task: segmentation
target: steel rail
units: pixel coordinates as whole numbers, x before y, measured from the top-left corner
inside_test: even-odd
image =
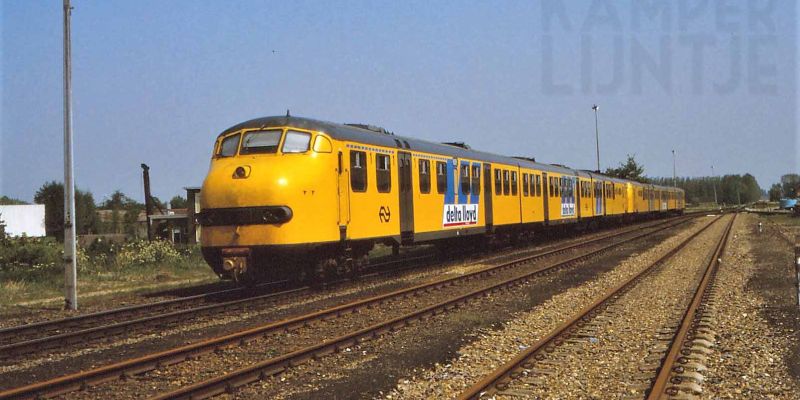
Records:
[[[681,353],[684,346],[688,340],[688,335],[694,324],[704,302],[704,298],[714,281],[720,265],[722,255],[725,250],[736,215],[734,215],[717,245],[701,281],[696,290],[692,300],[685,312],[679,329],[673,339],[668,352],[664,359],[647,397],[648,400],[657,400],[677,395],[677,388],[668,386],[674,373],[680,373],[680,364],[684,364],[687,360]]]
[[[437,315],[462,306],[473,300],[510,287],[522,285],[542,274],[574,264],[623,244],[654,233],[655,231],[638,235],[623,241],[606,246],[600,249],[540,268],[536,270],[470,292],[392,319],[336,338],[326,340],[320,343],[266,360],[253,365],[154,397],[150,400],[179,399],[201,399],[232,391],[234,388],[281,373],[287,369],[313,359],[337,352],[342,349],[402,328],[429,317]]]
[[[219,291],[149,303],[145,303],[112,309],[70,317],[58,319],[41,321],[28,324],[0,328],[0,340],[6,340],[14,335],[20,335],[30,331],[41,332],[48,332],[70,327],[86,322],[84,321],[112,318],[118,315],[137,312],[141,310],[149,310],[155,307],[167,307],[215,297],[216,296],[229,295],[244,291],[242,288],[232,288]]]
[[[170,310],[217,297],[234,295],[238,293],[247,294],[248,288],[232,288],[214,292],[122,307],[70,317],[0,328],[0,343],[7,342],[0,345],[0,360],[26,353],[25,348],[32,350],[44,350],[55,347],[51,342],[72,344],[82,342],[89,338],[96,339],[107,336],[101,333],[104,327],[95,324],[110,320],[138,317],[136,323],[145,323],[154,319],[148,318],[159,312],[165,313]],[[432,255],[417,255],[370,264],[369,269],[385,268],[390,265],[407,263],[432,258]],[[264,295],[247,297],[255,301],[266,296],[296,294],[310,290],[310,286],[301,286],[278,292],[268,293]],[[366,278],[405,271],[419,266],[405,268],[377,271],[362,275]],[[651,224],[646,223],[631,227],[620,233],[626,233],[636,229],[653,227],[671,222],[671,219]],[[269,287],[283,284],[287,281],[275,281],[258,285],[248,291],[259,291]],[[126,327],[125,324],[112,323],[106,326],[109,332],[119,332],[119,328]],[[34,337],[21,340],[13,340],[17,337],[38,334]],[[228,302],[215,303],[221,307],[230,302],[236,302],[239,298]],[[341,283],[348,279],[333,281],[331,284]],[[614,233],[606,233],[602,237],[611,237]],[[59,332],[72,329],[77,329],[72,332]],[[202,306],[196,309],[200,312],[204,311]],[[179,312],[184,310],[176,310],[169,313]],[[189,313],[193,309],[186,309]]]
[[[266,302],[271,303],[288,299],[288,296],[305,294],[311,289],[307,286],[278,292],[246,297],[229,301],[159,313],[154,313],[169,305],[186,304],[216,295],[235,293],[241,289],[230,289],[206,295],[201,295],[134,306],[54,321],[47,323],[33,324],[40,330],[51,332],[59,327],[66,328],[68,324],[86,323],[94,318],[105,318],[127,312],[135,313],[149,310],[151,306],[156,308],[152,314],[132,319],[44,336],[0,345],[0,360],[14,359],[27,354],[43,351],[67,345],[89,342],[126,333],[151,326],[160,326],[166,323],[177,323],[197,316],[234,309]],[[413,256],[397,260],[374,264],[372,268],[429,258],[431,256]],[[591,243],[636,230],[642,227],[632,227],[620,232],[606,233],[583,243]],[[0,336],[5,332],[27,331],[28,324],[19,327],[0,330]],[[388,273],[395,273],[399,270],[380,271],[365,275],[364,277],[377,276]],[[673,221],[669,220],[659,222],[648,227],[659,226]]]
[[[439,280],[356,301],[308,314],[262,325],[242,331],[197,342],[172,349],[135,358],[90,370],[64,376],[0,392],[0,399],[13,398],[34,398],[58,395],[81,389],[85,387],[138,374],[161,367],[178,363],[190,358],[232,345],[248,342],[268,333],[299,329],[314,321],[324,320],[355,312],[395,299],[409,297],[452,286],[459,283],[494,275],[501,271],[523,265],[548,256],[558,254],[599,241],[619,236],[619,232],[587,241],[571,244],[489,267],[463,275]],[[540,268],[517,279],[524,279],[568,266],[621,245],[688,222],[692,217],[686,217],[672,224],[665,223],[649,232],[641,233],[556,264]]]
[[[562,342],[583,324],[588,322],[614,300],[629,290],[645,277],[654,271],[660,265],[672,257],[715,223],[723,217],[719,216],[643,269],[635,275],[609,290],[601,297],[564,322],[544,337],[517,355],[508,362],[484,377],[459,395],[458,400],[473,400],[494,394],[507,388],[510,383],[521,375],[520,370],[531,369],[533,365],[529,360],[541,352],[552,348]]]
[[[0,360],[5,360],[66,345],[88,342],[130,332],[135,329],[179,322],[201,315],[263,303],[272,303],[310,292],[310,287],[304,286],[277,292],[245,297],[233,300],[159,313],[164,305],[186,304],[206,298],[210,295],[220,295],[226,293],[236,293],[237,289],[230,289],[205,295],[192,296],[155,303],[150,303],[79,316],[55,321],[51,323],[44,322],[39,324],[40,329],[50,332],[59,328],[64,329],[70,324],[91,322],[94,317],[105,318],[110,315],[116,315],[131,311],[134,317],[136,312],[149,311],[154,313],[142,317],[45,336],[0,345]],[[412,261],[430,257],[424,256],[417,256],[373,265],[377,267],[395,263]],[[28,325],[23,325],[15,329],[7,328],[5,332],[28,331]],[[366,277],[387,273],[387,270],[364,275]],[[151,305],[157,307],[151,311]]]
[[[32,333],[39,333],[39,337],[23,340],[18,342],[42,338],[41,334],[47,334],[63,330],[86,326],[92,323],[124,318],[128,314],[135,316],[167,310],[200,301],[218,297],[232,295],[249,291],[262,290],[271,286],[276,286],[286,283],[286,281],[266,282],[253,288],[232,288],[208,293],[122,307],[58,319],[48,320],[0,328],[0,343],[7,342],[4,346],[15,342],[9,342],[10,339]],[[369,269],[381,268],[395,264],[400,264],[432,257],[429,255],[407,257],[371,264]],[[407,270],[405,269],[385,271],[378,271],[366,274],[362,277],[370,277]],[[308,285],[284,291],[287,293],[300,288],[309,289]],[[644,227],[647,228],[670,222],[669,220]],[[0,358],[2,358],[2,347],[0,347]],[[52,335],[64,334],[59,332]],[[629,230],[637,229],[641,225]]]

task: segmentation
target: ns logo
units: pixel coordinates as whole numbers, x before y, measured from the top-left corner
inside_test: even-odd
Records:
[[[381,206],[378,214],[379,218],[379,220],[383,223],[389,222],[391,217],[391,213],[390,210],[388,206]]]

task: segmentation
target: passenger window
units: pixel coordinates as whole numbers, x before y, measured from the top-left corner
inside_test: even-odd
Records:
[[[542,187],[541,176],[537,174],[535,177],[536,179],[536,195],[537,197],[541,197],[542,193]]]
[[[511,195],[516,196],[518,192],[518,187],[517,172],[512,170],[511,175]]]
[[[282,150],[283,153],[303,153],[309,150],[309,147],[311,135],[308,133],[296,131],[289,130],[287,131]]]
[[[528,198],[529,194],[529,176],[526,172],[522,174],[522,178],[523,196]]]
[[[354,192],[365,192],[367,185],[366,152],[357,151],[350,151],[350,171],[351,187]]]
[[[449,178],[447,174],[447,168],[445,162],[436,162],[437,172],[437,191],[439,194],[443,194],[447,191],[448,181]]]
[[[376,154],[376,169],[377,175],[376,179],[377,183],[377,188],[379,193],[385,193],[390,192],[391,188],[390,156],[382,154]]]
[[[507,196],[510,192],[510,174],[508,170],[503,170],[503,194]]]
[[[263,131],[253,131],[245,133],[242,142],[240,154],[257,154],[276,153],[282,134],[282,130],[265,130]]]
[[[237,133],[237,134],[226,137],[219,146],[219,150],[217,154],[218,157],[228,157],[235,156],[237,152],[241,135]]]
[[[548,179],[548,196],[550,197],[554,197],[554,190],[553,179],[554,178],[550,177]]]
[[[472,165],[472,194],[480,194],[481,182],[480,183],[481,171],[481,165]]]
[[[502,189],[502,171],[499,169],[495,169],[495,194],[497,195],[501,195]]]
[[[419,174],[420,192],[425,194],[430,193],[430,170],[429,172],[430,160],[419,160],[418,167],[419,165]]]
[[[460,170],[460,185],[462,194],[470,194],[470,172],[469,165],[465,164],[462,164]]]

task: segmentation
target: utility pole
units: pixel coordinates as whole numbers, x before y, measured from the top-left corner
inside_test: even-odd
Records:
[[[594,110],[595,116],[596,138],[596,146],[597,168],[597,172],[600,173],[600,161],[599,142],[599,138],[598,117],[598,113],[599,107],[597,104],[593,104],[592,109]]]
[[[71,76],[71,28],[70,21],[72,8],[69,0],[63,0],[64,20],[64,72],[64,182],[64,255],[65,277],[65,309],[72,310],[77,310],[78,306],[77,297],[76,235],[76,229],[74,221],[75,213],[75,204],[73,174],[72,111],[71,106],[72,99]]]
[[[677,187],[676,180],[676,164],[675,151],[673,148],[672,152],[673,164],[673,187]]]
[[[712,175],[712,184],[714,195],[714,201],[715,205],[718,204],[717,194],[716,190],[716,186],[714,170],[713,164],[711,167]]]

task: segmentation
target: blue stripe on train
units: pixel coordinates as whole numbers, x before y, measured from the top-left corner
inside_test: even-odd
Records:
[[[444,200],[445,204],[455,204],[455,194],[454,169],[454,161],[451,159],[447,161],[446,171],[447,175],[447,187]]]

